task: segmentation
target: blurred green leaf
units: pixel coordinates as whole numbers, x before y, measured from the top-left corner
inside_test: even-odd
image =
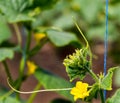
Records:
[[[120,3],[116,3],[115,5],[109,5],[109,14],[110,18],[119,20],[120,23],[119,17],[120,19],[120,13],[118,13],[120,10]]]
[[[23,103],[19,101],[15,98],[8,96],[10,97],[3,98],[5,99],[0,99],[0,103]]]
[[[109,69],[107,74],[102,80],[100,86],[102,89],[108,90],[112,90],[112,81],[113,73],[117,67],[114,67]]]
[[[75,34],[71,33],[58,31],[54,30],[49,30],[46,32],[48,37],[52,43],[59,47],[68,45],[69,44],[73,42],[79,42],[78,39]]]
[[[93,38],[97,38],[101,40],[104,40],[105,29],[105,25],[100,25],[98,26],[90,27],[87,32],[88,33],[86,33],[88,38],[92,40]],[[117,38],[119,34],[119,33],[116,28],[112,22],[109,22],[109,38],[108,36],[109,41],[115,41]],[[116,36],[115,37],[115,35],[116,35]]]
[[[11,37],[11,33],[10,30],[5,22],[2,18],[0,14],[0,21],[1,19],[0,24],[0,44],[4,41],[9,39]]]
[[[11,95],[8,95],[9,90],[4,87],[0,85],[0,103],[26,103],[22,101],[22,102],[19,101],[14,97],[15,94],[13,93]],[[6,95],[7,94],[7,95]],[[6,95],[6,96],[5,96]],[[7,96],[8,95],[8,96]],[[3,96],[3,97],[2,97]]]
[[[90,90],[90,93],[88,97],[86,97],[85,101],[90,101],[94,98],[97,98],[97,94],[99,89],[99,85],[97,83],[95,84],[94,84]]]
[[[89,29],[86,34],[87,34],[87,36],[89,39],[98,38],[102,40],[104,39],[105,28],[104,24],[103,26],[98,26],[89,28]]]
[[[57,76],[51,73],[40,68],[38,68],[35,73],[36,74],[34,74],[38,81],[43,85],[45,89],[54,89],[67,88],[71,88],[73,85],[64,79]],[[72,95],[71,96],[70,91],[58,91],[56,92],[66,97],[67,99],[72,100],[73,100]]]
[[[118,89],[112,97],[107,99],[106,103],[120,103],[120,89]]]
[[[54,21],[53,25],[60,28],[65,29],[66,29],[70,28],[74,26],[73,18],[71,17],[74,17],[75,19],[76,15],[76,14],[71,12],[70,14],[63,15],[56,20]],[[66,21],[67,19],[67,23]],[[64,23],[65,23],[65,24],[64,25]]]
[[[116,69],[114,77],[114,80],[115,86],[120,87],[120,67],[117,69]]]
[[[111,4],[115,4],[120,3],[120,1],[118,0],[111,0],[110,2]]]
[[[1,85],[0,86],[0,97],[5,93],[9,91],[4,87]]]
[[[0,62],[3,61],[8,58],[11,59],[12,59],[14,55],[14,51],[12,49],[8,48],[0,48]]]
[[[29,16],[28,11],[24,11],[28,6],[29,8],[29,2],[24,0],[0,0],[0,10],[3,15],[5,15],[6,18],[8,22],[13,23],[14,22],[29,21],[33,20],[33,18]]]
[[[58,0],[0,0],[0,12],[5,15],[6,18],[9,23],[21,22],[32,21],[36,19],[32,16],[34,16],[40,14],[41,8],[48,8],[55,4],[57,1]]]
[[[42,8],[43,8],[43,9],[52,7],[58,0],[32,0],[33,6],[34,7],[40,6],[38,7]]]
[[[102,2],[99,0],[76,0],[80,5],[80,10],[82,13],[85,19],[89,22],[94,22],[92,21],[96,20],[98,14],[102,6]]]

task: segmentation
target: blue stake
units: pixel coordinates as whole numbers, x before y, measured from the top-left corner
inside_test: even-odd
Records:
[[[106,27],[105,30],[105,34],[104,47],[104,51],[105,49],[104,54],[104,75],[106,75],[107,67],[107,56],[108,42],[108,0],[106,0],[106,19],[105,23]],[[104,99],[106,99],[106,90],[104,90]]]

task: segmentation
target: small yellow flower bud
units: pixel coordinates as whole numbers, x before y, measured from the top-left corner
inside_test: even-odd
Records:
[[[36,65],[32,62],[31,61],[27,61],[27,65],[28,69],[27,75],[30,75],[34,74],[35,70],[37,69],[37,65]]]
[[[46,34],[42,33],[38,33],[34,34],[35,41],[38,43],[39,41],[46,37]]]

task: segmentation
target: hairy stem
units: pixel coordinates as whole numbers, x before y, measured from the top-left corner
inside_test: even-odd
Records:
[[[99,81],[98,77],[96,75],[91,69],[87,68],[87,70],[94,80],[97,82]]]

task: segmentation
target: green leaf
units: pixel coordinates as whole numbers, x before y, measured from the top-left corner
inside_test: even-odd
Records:
[[[118,89],[112,97],[107,99],[106,103],[120,103],[120,89]]]
[[[10,30],[4,20],[2,16],[0,14],[0,21],[1,19],[0,24],[0,44],[4,41],[10,38],[11,37],[11,33]]]
[[[27,103],[23,100],[17,100],[15,97],[15,93],[13,91],[13,93],[1,85],[0,86],[0,103]]]
[[[102,80],[100,86],[102,89],[108,90],[112,90],[112,81],[113,73],[117,67],[114,67],[109,69],[107,74]]]
[[[86,75],[86,71],[81,71],[81,70],[69,67],[66,67],[66,73],[67,71],[69,78],[70,76],[70,81],[72,81],[77,78],[81,78],[79,79],[82,80],[84,79]]]
[[[44,9],[52,7],[58,0],[31,0],[33,1],[33,5],[34,7],[38,6]]]
[[[15,98],[9,96],[9,97],[2,99],[0,99],[0,103],[22,103]]]
[[[7,92],[9,91],[4,87],[1,85],[0,86],[0,97]]]
[[[13,94],[9,96],[5,97],[5,94],[7,94],[9,92],[8,89],[7,89],[0,85],[0,103],[22,103],[20,102],[15,98],[12,96],[15,94]],[[2,97],[3,95],[4,97]]]
[[[56,3],[58,1],[56,0],[0,0],[0,12],[5,15],[6,18],[9,23],[22,22],[31,21],[35,20],[35,17],[33,16],[35,16],[39,14],[40,14],[41,8],[46,8],[50,7]]]
[[[110,5],[109,8],[109,16],[113,19],[119,20],[117,21],[120,22],[119,17],[120,19],[120,14],[118,12],[120,9],[120,3],[116,3],[115,5]]]
[[[111,0],[111,2],[110,3],[114,5],[115,4],[116,4],[120,3],[120,1],[118,0]]]
[[[63,15],[57,19],[53,21],[55,22],[52,22],[55,24],[52,24],[56,27],[58,27],[64,29],[68,29],[73,27],[74,25],[72,16],[73,17],[74,17],[75,19],[76,15],[75,13],[68,13],[70,14]],[[66,21],[67,21],[67,22],[66,23]]]
[[[99,25],[97,26],[91,27],[87,30],[87,34],[86,32],[88,38],[92,40],[95,38],[99,38],[100,40],[104,40],[104,35],[105,25]],[[113,41],[114,41],[118,38],[119,34],[119,32],[118,32],[116,27],[115,27],[114,23],[110,22],[109,22],[108,26],[109,24],[109,35],[108,40],[112,42]],[[114,34],[114,35],[113,36],[113,34]],[[115,35],[117,36],[114,36]]]
[[[66,32],[62,32],[54,30],[49,30],[46,32],[48,37],[52,43],[59,47],[68,45],[69,44],[73,42],[78,42],[78,39],[75,34]]]
[[[34,74],[38,81],[43,85],[45,89],[56,89],[65,88],[69,88],[73,87],[73,85],[64,79],[57,76],[51,73],[40,68],[38,68]],[[73,100],[72,95],[71,96],[70,91],[58,91],[56,92],[64,96],[70,100]]]
[[[28,10],[25,9],[30,6],[28,0],[0,0],[0,10],[2,14],[4,14],[8,22],[12,23],[17,22],[25,21],[29,21],[33,20],[33,18],[29,16]]]
[[[100,10],[102,6],[102,2],[99,0],[95,0],[89,1],[91,0],[77,0],[75,1],[79,1],[78,2],[80,5],[80,10],[82,14],[87,21],[92,23],[92,22],[96,20],[97,16],[98,15]],[[87,5],[87,6],[86,7],[86,5]]]
[[[0,48],[0,62],[3,61],[8,58],[11,59],[12,59],[14,55],[14,51],[12,49],[8,48]]]
[[[115,86],[120,87],[120,67],[117,69],[116,69],[114,77],[114,80]]]
[[[97,83],[95,84],[94,84],[90,90],[90,93],[88,97],[86,97],[85,101],[87,101],[87,102],[92,100],[92,99],[97,97],[97,94],[99,89],[99,85]]]

